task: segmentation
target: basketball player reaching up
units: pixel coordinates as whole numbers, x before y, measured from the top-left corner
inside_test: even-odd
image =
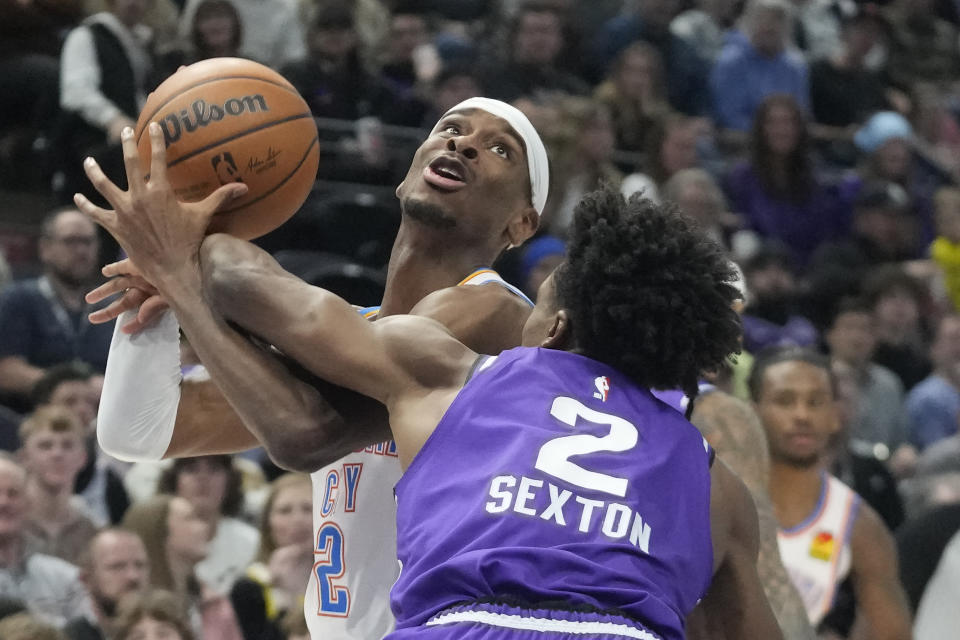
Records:
[[[118,331],[110,354],[115,374],[106,389],[123,402],[101,415],[99,431],[113,431],[106,448],[123,457],[146,459],[238,450],[256,445],[257,437],[282,464],[308,471],[356,446],[354,439],[335,436],[344,420],[310,388],[293,378],[264,352],[259,352],[222,322],[227,319],[275,344],[274,337],[312,341],[313,320],[299,303],[314,290],[284,271],[261,250],[231,237],[215,236],[205,241],[202,264],[208,297],[226,339],[216,342],[217,352],[238,354],[210,367],[215,379],[233,392],[249,432],[209,381],[178,384],[176,324],[172,314],[134,340]],[[489,264],[506,245],[522,243],[525,218],[547,182],[536,178],[538,139],[522,141],[525,166],[511,168],[511,175],[482,175],[491,168],[477,151],[479,141],[504,132],[504,122],[484,108],[467,111],[454,108],[419,149],[398,194],[405,213],[391,259],[385,298],[380,316],[409,311],[437,318],[474,351],[498,351],[518,344],[520,327],[527,312],[518,298],[499,285],[452,288],[477,265]],[[393,627],[385,596],[396,577],[392,489],[400,470],[388,444],[349,456],[314,473],[316,530],[332,521],[345,561],[321,557],[311,576],[305,608],[314,637],[376,638]],[[473,177],[461,188],[450,193],[433,188],[424,177],[425,169],[443,154],[470,164]],[[807,638],[803,608],[789,606],[797,598],[790,586],[772,591],[778,613],[800,610],[797,616],[780,618],[791,639]],[[122,276],[110,282],[100,295],[133,287],[111,310],[133,309],[154,290],[135,276]],[[152,193],[131,193],[121,206],[172,206],[158,186]],[[505,109],[510,130],[530,138],[532,128]],[[375,422],[356,418],[356,406],[337,405],[353,427]],[[197,215],[211,215],[216,198],[210,200]],[[109,183],[93,169],[94,182],[109,190]],[[443,216],[420,214],[432,204]],[[764,580],[778,584],[782,567]],[[484,107],[500,111],[500,103],[485,101]],[[330,583],[320,582],[340,571],[343,576]]]
[[[282,351],[295,351],[304,365],[328,381],[380,400],[386,407],[404,475],[397,486],[399,559],[404,567],[391,595],[398,628],[390,638],[684,638],[685,617],[702,596],[725,638],[781,638],[755,572],[757,519],[747,490],[721,462],[712,465],[712,452],[695,427],[649,393],[648,386],[692,388],[700,371],[717,367],[737,345],[740,325],[732,306],[731,272],[717,245],[690,229],[684,219],[638,198],[627,204],[620,195],[607,190],[587,198],[577,211],[567,260],[540,288],[538,305],[523,327],[521,347],[490,358],[468,349],[437,322],[417,316],[398,316],[369,323],[337,296],[317,289],[306,304],[317,325],[310,343],[292,339],[275,345]],[[200,266],[193,254],[204,223],[183,211],[108,212],[85,204],[84,209],[112,233],[179,315],[202,299]],[[155,234],[155,224],[169,228],[169,234]],[[378,433],[360,443],[374,444]]]
[[[272,457],[283,466],[313,473],[317,545],[336,545],[340,556],[318,554],[305,599],[305,614],[314,638],[379,638],[394,628],[387,595],[397,576],[393,487],[401,474],[394,445],[384,444],[358,451],[369,430],[385,442],[391,437],[382,404],[354,395],[343,401],[343,391],[325,387],[323,395],[291,375],[272,354],[259,349],[225,323],[230,319],[274,345],[273,331],[305,345],[312,341],[314,320],[304,303],[316,290],[283,270],[267,254],[248,243],[222,235],[209,238],[202,253],[207,299],[197,301],[186,314],[165,314],[157,325],[131,337],[118,329],[134,312],[122,316],[113,340],[97,432],[105,449],[118,457],[141,460],[240,451],[263,443]],[[519,344],[522,326],[533,305],[485,267],[510,245],[518,245],[535,232],[548,184],[546,152],[534,128],[518,110],[496,100],[473,99],[455,107],[441,119],[416,154],[398,191],[403,217],[391,256],[385,295],[378,317],[411,312],[439,320],[473,350],[496,353]],[[153,175],[145,188],[121,193],[92,164],[87,167],[94,183],[120,212],[149,208],[171,214],[178,206],[205,220],[234,186],[225,188],[203,203],[179,205],[161,176]],[[210,381],[181,381],[178,356],[178,318],[216,383],[228,394],[236,413]],[[139,285],[113,306],[113,313],[153,290],[141,278],[127,276],[111,281],[100,294]],[[142,176],[133,146],[126,153],[128,172]]]
[[[771,460],[771,493],[780,527],[779,544],[783,561],[803,598],[811,623],[817,627],[832,607],[839,584],[850,575],[856,601],[857,615],[849,637],[855,640],[905,640],[911,637],[910,614],[898,574],[895,542],[876,513],[855,492],[823,470],[821,459],[839,426],[834,385],[828,358],[802,348],[786,347],[758,353],[749,380],[750,390],[767,435]]]

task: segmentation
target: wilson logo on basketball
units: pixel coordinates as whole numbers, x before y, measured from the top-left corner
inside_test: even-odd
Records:
[[[162,127],[166,146],[168,147],[179,140],[184,132],[191,133],[202,127],[205,127],[212,122],[216,122],[232,116],[239,116],[247,112],[251,113],[264,112],[270,110],[264,97],[260,94],[228,99],[221,105],[208,104],[202,99],[195,100],[191,105],[190,109],[183,109],[178,113],[166,114],[159,122]]]

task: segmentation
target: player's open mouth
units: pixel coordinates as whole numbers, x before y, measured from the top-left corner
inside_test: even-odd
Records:
[[[466,186],[467,170],[461,161],[449,156],[441,156],[432,161],[424,170],[423,175],[425,180],[429,185],[445,191],[454,191]]]

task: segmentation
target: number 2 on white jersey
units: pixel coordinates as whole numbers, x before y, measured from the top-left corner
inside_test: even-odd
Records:
[[[334,585],[334,579],[342,577],[345,571],[343,534],[339,527],[333,522],[323,523],[317,533],[317,546],[314,553],[320,557],[314,566],[317,582],[319,605],[318,615],[322,615],[338,617],[348,617],[350,607],[350,594],[348,588]]]
[[[573,456],[601,452],[623,452],[632,449],[638,442],[638,431],[635,425],[620,417],[596,411],[586,406],[574,398],[561,396],[554,399],[550,411],[551,415],[570,427],[575,427],[578,417],[592,423],[610,426],[610,432],[602,437],[586,434],[564,436],[550,440],[541,447],[535,465],[536,469],[577,486],[622,497],[626,495],[628,479],[585,469],[568,459]]]

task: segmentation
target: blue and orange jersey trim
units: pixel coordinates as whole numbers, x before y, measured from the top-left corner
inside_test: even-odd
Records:
[[[494,282],[501,285],[512,293],[518,296],[532,307],[534,306],[534,302],[517,287],[504,280],[497,272],[492,269],[484,267],[476,270],[471,273],[455,286],[481,285],[490,282]],[[366,319],[372,319],[377,316],[381,307],[379,305],[359,308],[356,310]]]

